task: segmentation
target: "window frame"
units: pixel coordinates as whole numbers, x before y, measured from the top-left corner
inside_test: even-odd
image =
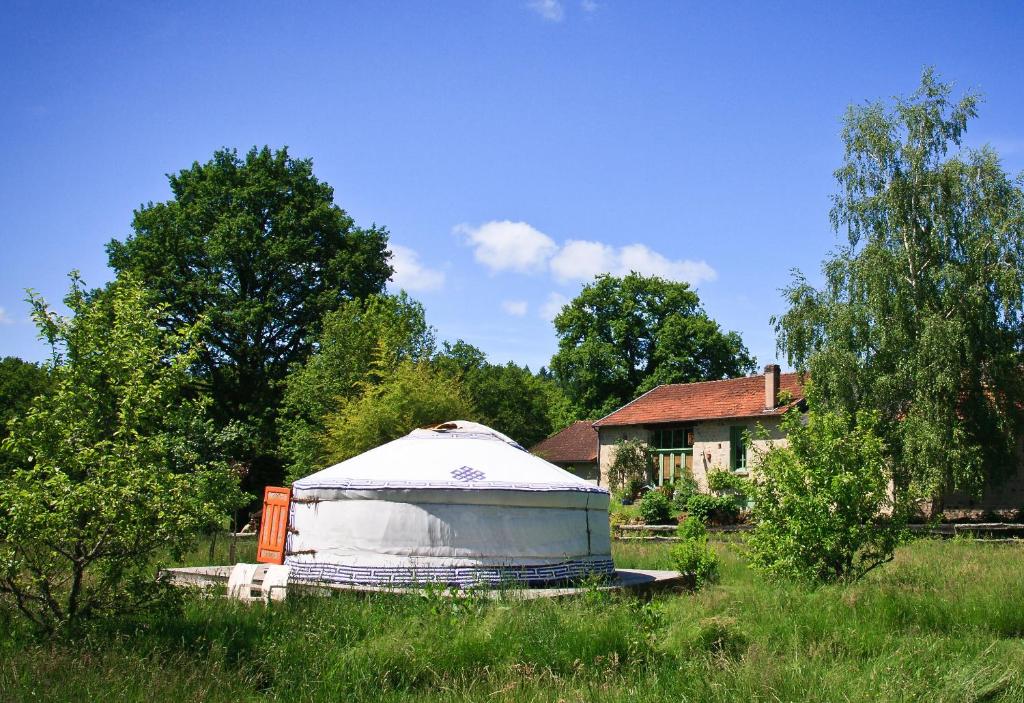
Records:
[[[652,428],[649,445],[651,454],[655,462],[656,480],[657,485],[674,484],[677,479],[677,473],[675,463],[675,457],[680,457],[680,469],[678,478],[682,478],[689,470],[692,474],[693,454],[693,448],[695,441],[695,432],[693,424],[679,424]],[[670,476],[666,479],[663,465],[664,457],[668,457],[671,469]],[[664,446],[666,433],[669,438],[667,445],[682,445],[680,446]],[[689,457],[689,466],[687,466],[687,457]]]
[[[733,473],[744,474],[749,473],[749,445],[746,440],[747,426],[734,426],[729,427],[730,445],[730,469]]]

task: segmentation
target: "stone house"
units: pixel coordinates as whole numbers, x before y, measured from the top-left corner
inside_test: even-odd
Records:
[[[729,470],[746,475],[755,455],[755,449],[762,448],[769,442],[785,442],[785,437],[780,428],[781,416],[793,407],[804,407],[803,385],[798,373],[781,373],[779,365],[768,365],[762,375],[734,379],[659,386],[593,423],[598,435],[599,484],[607,487],[610,466],[614,461],[617,443],[624,439],[638,439],[648,444],[654,454],[656,481],[659,485],[674,482],[689,472],[702,490],[707,491],[707,474],[714,470]],[[745,432],[757,433],[760,427],[767,431],[767,439],[755,439],[750,447],[744,441]]]
[[[590,420],[575,422],[559,432],[538,443],[530,449],[532,453],[584,479],[596,484],[600,481],[597,460],[598,454],[598,433]]]
[[[702,491],[708,491],[707,476],[710,471],[726,469],[743,475],[747,474],[758,450],[765,449],[768,442],[785,443],[786,439],[780,428],[782,414],[794,407],[805,409],[803,385],[798,373],[781,373],[778,365],[768,365],[763,375],[698,383],[661,385],[593,423],[598,435],[597,461],[600,485],[607,486],[610,466],[614,462],[617,441],[636,438],[648,445],[654,455],[657,485],[672,483],[689,471]],[[1017,468],[999,484],[986,486],[980,495],[974,496],[959,492],[949,492],[943,499],[944,516],[949,520],[980,519],[1024,520],[1024,440],[1019,441],[1019,459]],[[767,432],[767,439],[755,439],[749,447],[742,440],[746,432],[756,432],[760,426]]]

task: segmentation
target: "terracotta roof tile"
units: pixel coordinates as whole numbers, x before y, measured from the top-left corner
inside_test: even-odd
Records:
[[[536,444],[530,451],[534,454],[549,461],[566,463],[577,462],[597,462],[598,435],[590,420],[576,422],[557,433]]]
[[[781,415],[803,397],[803,387],[798,373],[782,373],[780,377],[779,391],[790,393],[794,401],[767,411],[764,407],[765,389],[765,376],[761,375],[742,378],[684,384],[661,385],[594,423],[595,427],[662,423]]]

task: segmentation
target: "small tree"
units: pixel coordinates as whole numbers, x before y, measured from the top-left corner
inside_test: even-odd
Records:
[[[132,280],[120,279],[103,292],[87,295],[75,274],[66,303],[75,316],[67,320],[49,311],[39,297],[31,296],[35,320],[52,349],[50,393],[37,397],[24,415],[12,421],[3,448],[17,468],[0,482],[0,600],[10,603],[41,630],[49,632],[104,613],[122,613],[152,605],[163,593],[149,566],[162,551],[181,553],[200,529],[215,522],[241,498],[237,477],[221,463],[212,461],[213,427],[205,418],[204,403],[183,394],[195,355],[193,326],[169,334],[156,323],[166,312],[150,306],[143,289]]]
[[[325,316],[316,351],[304,364],[293,369],[286,379],[282,415],[279,421],[283,449],[289,460],[289,475],[295,478],[323,468],[328,455],[323,444],[326,428],[324,424],[326,417],[338,408],[340,402],[353,400],[363,394],[367,381],[389,375],[402,361],[419,361],[431,357],[435,347],[434,331],[426,322],[423,307],[403,292],[398,295],[375,295],[348,301]]]
[[[385,378],[375,383],[365,383],[363,394],[355,399],[343,402],[339,410],[325,418],[326,432],[323,442],[329,461],[342,461],[387,442],[399,438],[415,428],[474,416],[475,410],[469,397],[457,379],[441,375],[426,361],[417,362],[403,361]]]
[[[824,581],[858,579],[871,570],[891,560],[902,533],[903,516],[888,513],[892,510],[890,456],[875,430],[878,420],[876,413],[860,412],[855,420],[841,411],[810,411],[805,418],[793,411],[783,419],[782,428],[789,437],[789,446],[774,446],[761,455],[756,477],[751,483],[755,504],[754,510],[755,528],[749,542],[755,566],[772,575]]]
[[[609,487],[612,492],[621,494],[628,499],[632,499],[643,485],[650,480],[653,475],[653,463],[647,444],[635,439],[625,439],[619,441],[616,446],[615,457],[609,469]]]
[[[699,588],[717,579],[719,571],[719,560],[717,554],[710,548],[707,529],[703,522],[697,518],[691,516],[678,525],[677,536],[680,541],[670,549],[670,558],[679,572],[693,575],[695,587]]]

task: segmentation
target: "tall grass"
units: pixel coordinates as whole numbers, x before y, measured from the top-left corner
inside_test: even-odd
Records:
[[[748,568],[736,544],[717,543],[723,566],[721,582],[699,593],[665,594],[648,601],[591,590],[578,598],[554,601],[480,598],[451,599],[434,590],[418,597],[343,594],[327,598],[296,598],[268,607],[252,607],[217,599],[189,598],[183,615],[100,628],[74,642],[38,643],[16,629],[0,642],[0,699],[6,700],[321,700],[668,701],[806,701],[1024,701],[1024,549],[976,542],[918,541],[900,550],[896,561],[855,585],[814,588],[763,581]],[[623,568],[669,568],[666,544],[616,544],[616,564]]]

